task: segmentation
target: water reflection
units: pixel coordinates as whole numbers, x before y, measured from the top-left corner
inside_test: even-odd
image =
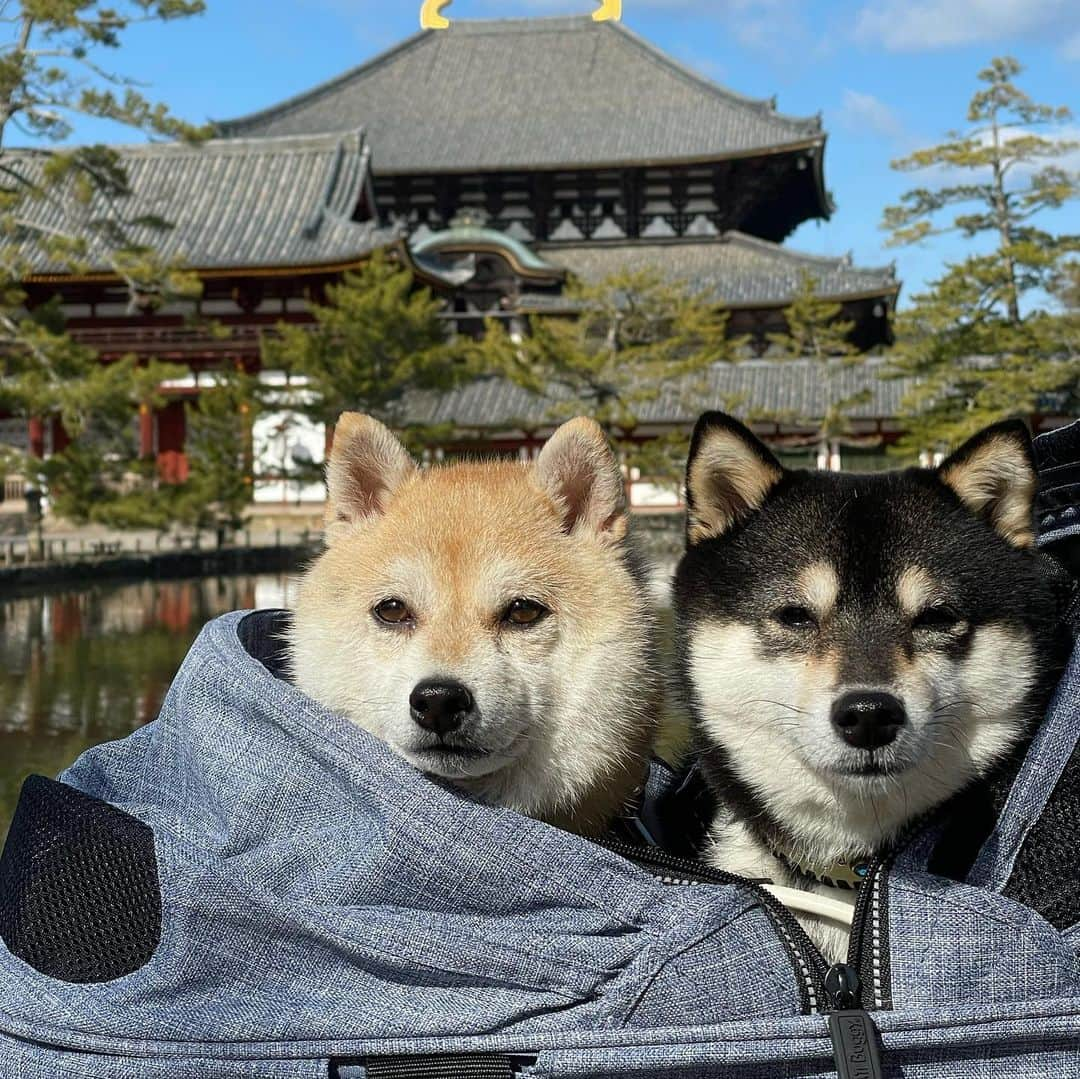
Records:
[[[0,599],[0,835],[5,831],[23,778],[33,772],[54,776],[91,745],[122,737],[155,717],[170,681],[204,622],[232,609],[280,606],[286,602],[293,582],[285,575],[225,577],[194,580],[91,585],[83,588]]]

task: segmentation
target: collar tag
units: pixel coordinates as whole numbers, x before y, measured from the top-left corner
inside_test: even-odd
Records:
[[[822,884],[844,890],[857,890],[870,873],[870,859],[851,860],[841,859],[824,865],[815,864],[805,859],[798,858],[789,852],[770,844],[770,850],[777,858],[799,874],[812,879]]]

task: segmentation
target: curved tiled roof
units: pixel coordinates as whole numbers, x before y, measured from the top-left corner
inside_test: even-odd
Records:
[[[824,140],[819,117],[798,118],[777,114],[771,102],[747,98],[723,88],[667,56],[617,22],[594,22],[589,16],[454,22],[448,30],[423,32],[333,80],[261,112],[219,124],[226,135],[260,136],[347,129],[363,123],[369,132],[379,175],[631,164],[753,155],[757,151]]]
[[[855,267],[848,257],[821,256],[793,251],[785,247],[734,231],[711,239],[544,246],[539,249],[546,260],[561,266],[588,282],[596,282],[617,272],[654,270],[673,280],[684,280],[714,295],[725,307],[788,305],[798,293],[805,273],[814,280],[818,296],[835,300],[897,293],[900,286],[895,276],[895,267],[865,268]],[[549,297],[522,297],[523,307],[534,301],[537,307],[550,307],[554,301]]]
[[[718,409],[740,412],[748,407],[758,414],[799,417],[805,421],[825,418],[829,405],[869,390],[867,398],[845,411],[854,419],[879,420],[899,415],[902,399],[913,388],[913,380],[883,378],[884,360],[873,357],[862,364],[836,367],[825,380],[819,363],[808,360],[748,360],[714,365],[704,378],[696,374],[688,384],[666,387],[656,399],[642,404],[637,413],[641,424],[686,426],[692,424],[703,410]],[[477,380],[449,392],[415,392],[407,397],[403,410],[410,423],[450,424],[459,429],[511,430],[523,427],[537,428],[552,424],[552,411],[561,397],[556,387],[544,398],[506,380],[492,377]]]
[[[369,153],[363,131],[327,135],[249,140],[214,140],[194,146],[177,143],[118,147],[133,194],[117,201],[132,243],[153,246],[164,259],[181,259],[190,267],[203,270],[333,264],[352,261],[397,240],[397,231],[351,220],[369,177]],[[79,207],[75,199],[27,201],[20,216],[32,227],[87,236],[89,223],[107,215],[110,208],[102,196],[96,195],[87,206]],[[65,273],[63,267],[49,265],[36,242],[23,245],[35,273]],[[45,158],[27,150],[16,157],[22,168],[32,173]],[[163,230],[137,221],[143,216],[164,219],[173,227]],[[106,269],[105,259],[88,257],[92,269]]]
[[[448,229],[430,233],[419,240],[415,239],[410,242],[410,249],[417,256],[431,256],[443,251],[463,250],[470,251],[492,248],[502,251],[524,271],[555,278],[561,277],[562,271],[560,266],[547,260],[521,241],[501,231],[480,226],[466,225],[455,225]]]

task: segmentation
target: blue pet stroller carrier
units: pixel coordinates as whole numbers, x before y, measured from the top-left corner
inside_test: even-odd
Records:
[[[872,871],[860,894],[849,962],[829,969],[789,914],[759,888],[654,851],[609,849],[497,808],[480,805],[417,773],[373,737],[322,709],[280,677],[275,633],[281,613],[230,614],[206,626],[176,678],[158,720],[123,741],[92,749],[60,778],[27,781],[0,867],[0,1072],[4,1079],[509,1079],[850,1077],[1080,1076],[1080,872],[1077,855],[1080,790],[1080,654],[1075,655],[996,822],[960,882],[931,871],[939,834],[931,828]],[[1044,498],[1043,517],[1053,525],[1061,516]]]

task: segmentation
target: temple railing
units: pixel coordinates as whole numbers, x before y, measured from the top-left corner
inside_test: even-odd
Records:
[[[239,325],[228,327],[228,333],[218,336],[204,328],[177,326],[85,327],[72,328],[70,332],[72,337],[81,344],[92,348],[105,355],[118,355],[134,353],[140,356],[151,355],[160,358],[188,359],[197,356],[219,356],[238,353],[258,354],[261,336],[274,332],[273,326]]]
[[[3,476],[0,501],[7,503],[23,503],[26,481],[21,475],[13,474]]]

